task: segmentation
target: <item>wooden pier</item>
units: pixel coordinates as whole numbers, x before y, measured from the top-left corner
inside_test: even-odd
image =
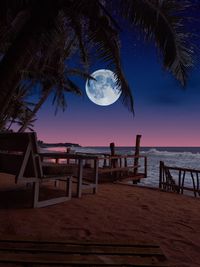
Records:
[[[113,182],[117,181],[124,182],[130,182],[135,183],[139,182],[141,178],[147,178],[147,157],[140,155],[140,143],[141,135],[137,135],[136,137],[135,154],[129,154],[125,155],[117,154],[114,143],[110,143],[110,148],[111,154],[105,153],[94,153],[96,154],[88,153],[79,153],[77,154],[85,155],[89,156],[94,155],[98,157],[99,166],[98,167],[98,180],[100,183],[105,182]],[[87,179],[91,177],[93,167],[91,162],[88,159],[85,163],[83,171],[84,178]]]
[[[130,154],[126,155],[116,154],[115,144],[111,142],[110,147],[111,153],[82,153],[78,152],[73,154],[70,153],[70,150],[65,153],[58,153],[41,153],[41,157],[45,158],[51,156],[51,160],[53,157],[55,162],[53,165],[54,169],[59,172],[63,172],[66,168],[70,166],[73,170],[73,177],[83,177],[79,180],[84,180],[85,182],[98,181],[98,183],[109,182],[116,182],[114,181],[127,182],[137,183],[143,178],[147,178],[147,157],[140,155],[140,141],[141,135],[137,135],[136,138],[135,154]],[[46,166],[47,170],[50,166]],[[63,164],[63,159],[66,161]],[[81,161],[81,169],[80,166],[80,159]]]
[[[70,151],[67,152],[65,158],[67,158],[67,162],[61,165],[60,158],[56,156],[55,152],[55,163],[64,170],[65,167],[69,166],[73,167],[74,171],[74,176],[79,176],[79,165],[78,163],[79,157],[83,159],[83,163],[82,174],[84,181],[90,181],[94,175],[94,162],[95,164],[94,158],[98,163],[98,183],[107,182],[113,182],[117,181],[124,182],[130,182],[135,183],[139,182],[141,178],[147,178],[147,157],[140,155],[140,141],[141,135],[137,135],[136,138],[135,155],[131,154],[123,155],[116,153],[115,144],[111,142],[110,147],[111,153],[82,153],[78,152],[72,155],[72,158],[70,158]]]

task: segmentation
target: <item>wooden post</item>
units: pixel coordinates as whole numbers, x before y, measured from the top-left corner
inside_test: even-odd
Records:
[[[71,152],[71,148],[69,147],[67,147],[66,152],[66,153],[70,153]],[[71,163],[70,162],[70,159],[68,157],[67,159],[67,164]]]
[[[141,135],[137,135],[136,137],[135,152],[134,166],[137,166],[138,165],[139,160],[138,156],[139,158],[140,148],[140,143]],[[138,171],[138,168],[136,168],[138,167],[134,168],[134,175],[137,175]]]
[[[113,142],[111,143],[110,144],[111,156],[115,156],[115,143]],[[117,159],[112,159],[111,162],[111,169],[112,167],[115,168],[117,167]]]
[[[104,155],[103,166],[103,168],[107,167],[107,162],[106,155]]]
[[[163,178],[163,174],[164,168],[163,170],[164,166],[164,162],[162,161],[160,161],[159,174],[159,187],[161,190],[162,186],[163,180],[162,182]]]
[[[115,154],[115,143],[113,142],[111,143],[110,144],[111,156],[114,156]]]
[[[144,172],[145,178],[147,178],[147,157],[145,155],[144,162],[144,166],[145,164],[144,169],[145,169]]]
[[[98,159],[94,159],[94,181],[95,187],[93,189],[93,194],[97,193],[98,179],[98,169],[99,163]]]
[[[116,158],[117,159],[113,158],[115,159],[111,159],[110,163],[110,167],[113,168],[117,168],[118,166],[118,159]],[[111,157],[116,155],[115,152],[115,144],[113,141],[111,144],[110,142]],[[119,177],[119,173],[111,172],[111,176],[113,180],[116,179],[120,178]]]
[[[124,167],[125,167],[129,166],[127,164],[127,158],[125,156],[124,161]]]
[[[78,162],[79,160],[78,175],[78,179],[77,190],[77,194],[78,198],[81,198],[82,194],[82,187],[83,171],[83,159],[79,158]]]

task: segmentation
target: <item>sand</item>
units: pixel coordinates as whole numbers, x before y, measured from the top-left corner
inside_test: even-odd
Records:
[[[66,240],[77,240],[81,241],[85,240],[98,241],[118,241],[123,242],[130,241],[138,243],[155,243],[160,245],[164,253],[173,266],[184,267],[195,267],[200,266],[200,199],[192,197],[179,195],[172,193],[168,193],[136,186],[127,186],[116,184],[100,184],[97,195],[89,194],[84,194],[81,199],[75,198],[67,202],[44,208],[36,209],[32,209],[28,207],[30,203],[30,190],[19,189],[15,191],[0,192],[0,238],[21,238],[43,240],[47,239]],[[6,175],[0,175],[0,190],[10,189],[11,185],[5,182]]]

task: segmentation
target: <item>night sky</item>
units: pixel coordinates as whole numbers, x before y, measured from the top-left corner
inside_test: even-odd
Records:
[[[145,43],[141,40],[130,38],[129,34],[124,32],[122,36],[121,53],[123,69],[127,80],[133,92],[135,116],[124,106],[120,100],[110,106],[105,107],[96,105],[89,100],[85,92],[85,82],[78,80],[78,84],[82,88],[83,96],[78,96],[70,94],[66,95],[68,106],[64,113],[60,109],[55,117],[55,108],[52,104],[52,95],[43,107],[38,113],[34,129],[37,132],[38,138],[46,142],[69,142],[78,143],[82,146],[107,146],[110,142],[114,142],[118,146],[134,146],[136,134],[142,134],[141,146],[200,146],[200,125],[199,121],[200,109],[200,64],[197,62],[190,74],[186,88],[183,89],[171,74],[163,70],[161,59],[158,56],[157,51],[151,43]],[[95,63],[90,68],[91,73],[101,68],[107,68],[106,64]]]

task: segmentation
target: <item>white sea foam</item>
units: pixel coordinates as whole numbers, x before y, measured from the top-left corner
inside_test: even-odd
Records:
[[[158,150],[154,148],[152,149],[151,149],[147,151],[142,151],[143,154],[144,152],[147,156],[150,155],[167,157],[180,157],[184,158],[183,157],[187,158],[189,157],[196,158],[200,159],[200,153],[185,152],[174,152],[165,150],[163,151]]]
[[[141,185],[145,185],[154,186],[158,187],[159,181],[159,165],[160,161],[164,161],[165,165],[173,166],[189,168],[200,170],[200,154],[199,152],[195,153],[194,153],[190,151],[184,151],[184,149],[183,148],[183,152],[178,151],[169,151],[165,150],[161,151],[157,149],[150,149],[150,150],[143,152],[142,153],[142,154],[147,156],[148,160],[148,178],[146,179],[141,180]],[[185,185],[190,186],[192,185],[192,181],[189,175],[187,175],[186,174]],[[175,180],[179,178],[177,172],[175,176],[174,175]]]

